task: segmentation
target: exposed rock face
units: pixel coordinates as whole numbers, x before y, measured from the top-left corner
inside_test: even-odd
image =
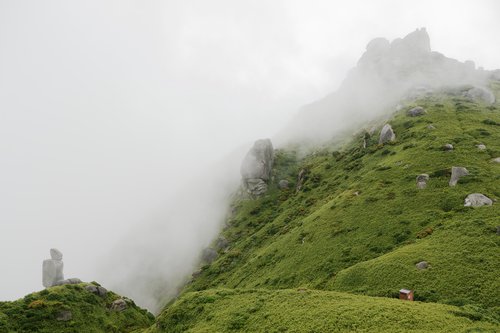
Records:
[[[208,264],[212,263],[217,257],[218,255],[216,251],[214,249],[210,248],[207,248],[203,250],[202,255],[202,261]]]
[[[475,146],[478,148],[476,149],[481,150],[486,150],[486,146],[484,144],[480,144]]]
[[[420,189],[425,189],[427,185],[427,181],[429,180],[429,175],[427,174],[421,174],[416,177],[417,188]]]
[[[476,207],[485,206],[483,205],[491,206],[493,202],[492,201],[491,199],[484,195],[480,193],[472,193],[474,194],[469,194],[465,199],[464,206],[469,207]]]
[[[416,268],[420,270],[427,269],[429,266],[428,262],[424,261],[422,261],[416,264]]]
[[[122,298],[115,300],[111,305],[110,310],[119,312],[123,311],[128,307],[127,302],[123,299]]]
[[[495,103],[495,96],[489,89],[482,87],[474,87],[469,90],[468,90],[464,93],[465,97],[466,97],[475,102],[482,102],[487,104],[491,104]]]
[[[451,177],[449,182],[449,186],[455,186],[461,177],[469,175],[469,171],[466,168],[462,167],[452,167],[452,172]]]
[[[78,284],[83,282],[80,279],[76,278],[71,278],[69,279],[65,279],[57,281],[54,285],[58,285],[57,286],[61,285],[74,284]]]
[[[268,185],[267,184],[271,177],[271,173],[274,160],[274,150],[271,141],[267,138],[262,140],[257,140],[245,157],[242,163],[240,171],[245,189],[252,195],[257,196],[264,194],[267,190]]]
[[[62,260],[63,255],[59,250],[55,249],[50,249],[51,259],[47,259],[43,261],[42,270],[42,282],[43,286],[47,288],[56,285],[60,281],[64,280],[63,269],[64,266]]]
[[[448,151],[452,151],[454,148],[452,144],[445,144],[442,148],[444,149],[442,150]]]
[[[279,188],[282,189],[288,189],[289,187],[289,183],[288,181],[283,179],[284,180],[280,180],[278,186],[279,184]]]
[[[411,109],[407,111],[407,115],[411,117],[421,116],[425,114],[426,112],[424,108],[419,106],[416,107]]]
[[[382,144],[393,141],[395,140],[396,136],[392,128],[389,124],[385,124],[382,129],[380,133],[379,142],[379,144]]]

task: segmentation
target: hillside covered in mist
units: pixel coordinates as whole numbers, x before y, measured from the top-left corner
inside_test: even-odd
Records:
[[[290,123],[272,140],[258,140],[242,162],[242,185],[234,190],[228,216],[218,237],[201,253],[198,268],[173,286],[182,285],[172,299],[162,299],[164,306],[156,318],[137,307],[133,301],[110,292],[104,295],[95,292],[96,283],[52,287],[14,302],[0,302],[0,331],[19,332],[265,332],[492,332],[500,330],[500,254],[500,212],[497,200],[500,196],[500,72],[483,70],[470,62],[461,63],[431,50],[431,41],[425,29],[420,29],[405,37],[391,42],[381,38],[371,41],[359,61],[338,90],[318,101],[303,107],[295,120]],[[400,300],[400,290],[413,290],[414,301]],[[160,282],[153,290],[163,289]]]

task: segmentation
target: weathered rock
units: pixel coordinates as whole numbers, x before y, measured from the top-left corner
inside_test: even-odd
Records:
[[[78,284],[83,282],[79,279],[77,278],[71,278],[69,279],[65,279],[57,281],[54,285],[60,286],[61,285],[74,284]]]
[[[476,149],[481,150],[486,150],[486,146],[483,144],[479,144],[475,146],[478,148]]]
[[[416,268],[420,270],[427,269],[429,266],[428,262],[424,261],[422,261],[416,264]]]
[[[284,179],[279,181],[278,185],[280,189],[287,189],[289,188],[289,184],[288,180],[287,180]]]
[[[435,128],[435,126],[431,124],[430,123],[427,127],[428,130],[434,130]]]
[[[58,321],[68,321],[72,319],[72,315],[71,311],[65,310],[63,310],[57,314],[56,319]]]
[[[460,178],[464,176],[466,176],[470,174],[468,170],[466,168],[462,167],[452,167],[452,171],[451,176],[449,183],[449,186],[455,186]]]
[[[471,100],[475,102],[483,102],[488,104],[492,104],[495,103],[495,97],[493,93],[488,89],[483,87],[474,87],[464,92],[464,96]]]
[[[214,249],[210,248],[205,248],[202,253],[202,261],[208,264],[212,263],[217,257],[218,255],[216,251]]]
[[[422,189],[426,188],[427,184],[427,182],[429,179],[429,175],[427,174],[419,174],[416,179],[417,187],[418,189]]]
[[[296,190],[296,191],[300,191],[301,190],[304,183],[307,177],[308,171],[307,169],[301,169],[299,172],[297,179]]]
[[[426,112],[424,108],[420,106],[417,106],[407,111],[407,115],[411,117],[421,116],[425,114],[426,114]]]
[[[452,151],[454,148],[452,144],[445,144],[442,148],[443,150],[448,151]]]
[[[465,199],[464,206],[469,207],[476,207],[485,206],[483,205],[491,206],[493,202],[491,199],[484,195],[480,193],[472,193],[474,194],[469,194]]]
[[[382,129],[380,133],[379,142],[379,144],[383,144],[389,142],[394,141],[396,137],[394,132],[392,128],[389,124],[385,124]]]
[[[119,312],[124,311],[128,307],[127,303],[124,299],[120,298],[112,302],[111,307],[110,305],[110,310]]]
[[[100,286],[91,285],[87,285],[86,287],[85,285],[85,289],[90,292],[101,297],[107,296],[106,295],[108,290]]]
[[[499,235],[500,237],[500,226],[499,224],[496,228],[496,235]]]
[[[229,241],[224,237],[223,236],[219,236],[216,241],[215,247],[216,245],[217,250],[222,250],[227,249],[229,245]]]
[[[248,192],[255,196],[259,196],[266,193],[268,188],[267,182],[262,179],[256,178],[254,179],[245,179],[244,178],[243,183],[247,191]]]
[[[261,195],[267,191],[267,182],[271,177],[271,172],[274,160],[274,150],[271,141],[267,138],[262,140],[257,140],[254,145],[247,154],[244,159],[241,166],[240,171],[243,180],[243,184],[246,190],[253,195]]]
[[[500,163],[500,157],[499,157],[492,159],[492,162],[495,163]]]
[[[56,285],[59,281],[64,280],[63,269],[64,265],[62,261],[62,254],[59,250],[55,249],[50,249],[50,254],[52,259],[47,259],[43,261],[42,270],[42,282],[43,286],[47,288]]]

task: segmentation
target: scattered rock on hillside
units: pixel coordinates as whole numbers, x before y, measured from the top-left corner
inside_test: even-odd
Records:
[[[499,157],[492,159],[492,162],[495,163],[500,163],[500,157]]]
[[[431,124],[430,123],[427,127],[428,130],[434,130],[435,128],[435,126]]]
[[[271,172],[274,160],[274,150],[271,142],[268,138],[256,141],[243,160],[240,170],[244,187],[250,194],[257,196],[264,194],[267,190],[267,183],[271,177]]]
[[[485,206],[483,205],[491,206],[493,202],[492,201],[491,199],[484,195],[480,193],[472,193],[474,194],[469,194],[465,199],[465,201],[464,206],[469,207],[476,207]]]
[[[493,93],[488,89],[483,87],[474,87],[464,92],[464,96],[471,100],[475,102],[483,102],[488,104],[492,104],[495,103],[495,97]]]
[[[424,108],[420,106],[417,106],[407,111],[407,115],[411,117],[421,116],[425,114],[426,112]]]
[[[280,180],[278,185],[280,189],[287,189],[289,188],[289,184],[288,180],[283,179],[281,180]]]
[[[100,286],[91,285],[87,285],[86,287],[85,285],[85,289],[90,292],[101,297],[107,296],[106,295],[108,290]]]
[[[466,168],[462,167],[452,167],[452,172],[451,177],[449,182],[449,186],[455,186],[460,178],[464,176],[466,176],[470,174],[468,170]]]
[[[396,137],[394,132],[392,128],[389,124],[385,124],[382,129],[380,133],[379,142],[379,144],[383,144],[389,142],[394,141]]]
[[[422,261],[416,264],[416,268],[420,270],[427,269],[429,266],[428,262],[424,261]]]
[[[111,305],[110,310],[119,312],[123,311],[128,307],[127,302],[123,299],[122,298],[115,300]]]
[[[418,189],[422,189],[426,188],[427,184],[427,182],[429,179],[429,175],[427,174],[419,174],[416,179],[417,187]]]
[[[305,181],[307,177],[308,170],[306,169],[301,169],[299,172],[297,179],[296,190],[296,191],[300,191],[302,188],[303,184]]]
[[[499,224],[496,228],[496,235],[499,235],[500,237],[500,226]]]
[[[215,245],[217,250],[224,250],[228,248],[229,246],[229,241],[223,236],[219,236],[216,241]]]
[[[202,261],[208,264],[212,263],[217,257],[218,255],[216,251],[214,249],[210,248],[205,248],[202,253]]]
[[[486,146],[483,144],[479,144],[475,146],[478,148],[476,149],[482,150],[486,150]]]
[[[445,144],[442,148],[443,150],[448,151],[452,151],[454,149],[453,145],[448,143],[449,144]]]
[[[59,312],[56,317],[56,320],[59,321],[68,321],[72,319],[72,315],[71,311],[65,310],[60,312]]]

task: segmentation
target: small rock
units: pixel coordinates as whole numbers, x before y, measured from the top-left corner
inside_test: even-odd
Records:
[[[452,167],[452,172],[451,177],[449,182],[449,186],[455,186],[461,177],[469,175],[469,171],[466,168],[462,167]]]
[[[483,205],[491,206],[493,202],[492,201],[491,199],[480,193],[472,193],[474,194],[469,194],[465,199],[465,201],[464,206],[469,207],[476,207],[485,206]]]
[[[61,280],[57,282],[56,283],[55,285],[57,286],[71,284],[78,284],[83,282],[80,279],[76,278],[71,278],[69,279]]]
[[[84,287],[86,288],[85,289],[90,292],[94,294],[97,294],[98,293],[97,286],[92,285],[88,285]]]
[[[419,174],[416,179],[417,187],[418,189],[422,189],[426,188],[427,182],[429,179],[429,175],[427,174]]]
[[[66,310],[59,312],[56,317],[56,320],[59,321],[68,321],[72,319],[72,313],[70,311]]]
[[[304,183],[307,177],[308,171],[307,169],[301,169],[299,173],[297,178],[296,191],[300,191],[301,190]]]
[[[499,235],[500,237],[500,226],[499,224],[496,228],[496,235]]]
[[[407,115],[411,117],[421,116],[425,114],[426,112],[424,108],[420,106],[415,107],[407,111]]]
[[[427,269],[429,266],[428,262],[424,261],[422,261],[416,264],[416,268],[420,270]]]
[[[476,145],[477,149],[482,150],[486,150],[486,146],[483,144],[478,144],[480,145]]]
[[[382,129],[380,133],[379,142],[379,144],[383,144],[385,143],[394,141],[396,138],[396,136],[392,128],[389,124],[385,124]]]
[[[452,144],[445,144],[442,148],[444,149],[442,150],[448,151],[452,151],[454,148]]]
[[[210,248],[205,248],[202,253],[202,261],[208,264],[212,263],[217,257],[218,255],[216,251],[214,249]]]
[[[124,311],[127,307],[127,302],[123,299],[118,299],[112,302],[110,309],[113,311],[115,311],[119,312]]]
[[[428,130],[434,130],[435,128],[435,126],[431,124],[430,123],[427,127]]]
[[[283,179],[279,181],[278,185],[280,189],[287,189],[289,188],[289,184],[288,180]]]
[[[216,241],[216,243],[215,245],[217,250],[222,250],[227,249],[229,245],[229,241],[224,237],[223,236],[219,236]]]
[[[107,296],[106,295],[108,290],[100,286],[88,285],[84,287],[86,288],[85,289],[90,292],[101,297]]]
[[[495,163],[500,163],[500,157],[499,157],[492,159],[492,162]]]

